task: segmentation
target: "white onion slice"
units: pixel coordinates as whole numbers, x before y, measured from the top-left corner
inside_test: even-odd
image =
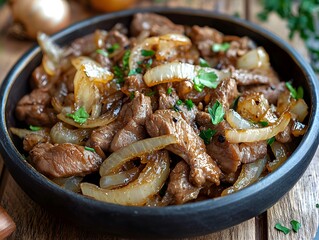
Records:
[[[83,195],[89,196],[101,201],[118,204],[124,205],[135,206],[143,206],[148,200],[150,198],[158,192],[162,187],[169,175],[170,170],[169,165],[169,158],[158,158],[154,161],[149,161],[137,179],[124,187],[112,190],[102,189],[95,185],[88,183],[82,183],[81,188]]]
[[[130,182],[135,179],[140,171],[139,168],[135,167],[134,167],[130,169],[129,170],[120,172],[115,174],[106,175],[101,178],[100,181],[100,187],[104,189],[111,189],[124,186],[128,184]]]
[[[290,103],[290,109],[289,109],[291,113],[293,113],[297,115],[297,120],[301,122],[303,122],[306,117],[308,113],[308,107],[306,103],[303,99],[299,99],[296,101],[294,101]]]
[[[240,190],[252,184],[257,181],[264,169],[266,165],[267,161],[267,156],[262,159],[257,160],[253,163],[243,164],[240,174],[236,182],[230,187],[224,190],[221,195],[224,196]]]
[[[157,137],[151,138],[146,139],[135,142],[118,150],[118,151],[114,152],[106,159],[105,159],[100,167],[100,176],[104,176],[117,171],[119,167],[123,165],[126,162],[132,159],[143,155],[150,152],[162,149],[170,144],[174,144],[178,142],[178,139],[172,134],[170,135],[165,135]]]
[[[269,139],[274,136],[283,131],[289,123],[291,119],[291,115],[289,112],[285,112],[278,120],[274,125],[262,128],[250,129],[229,129],[225,130],[225,134],[226,140],[230,142],[231,143],[252,142],[260,141]]]
[[[234,110],[233,109],[229,109],[226,113],[226,114],[225,118],[232,128],[239,129],[249,129],[258,127],[258,126],[249,121],[245,119],[238,113]]]
[[[53,143],[71,143],[79,145],[83,145],[83,140],[89,137],[90,132],[92,131],[89,129],[70,129],[65,126],[62,122],[58,122],[51,128],[50,135],[51,139]]]
[[[270,145],[273,153],[276,158],[274,161],[268,163],[267,166],[268,171],[272,172],[278,168],[287,160],[288,156],[288,152],[284,144],[276,141]]]
[[[237,60],[237,68],[244,69],[249,69],[247,70],[258,68],[269,68],[270,65],[269,58],[268,54],[263,47],[259,47],[257,48],[252,50],[248,52]]]

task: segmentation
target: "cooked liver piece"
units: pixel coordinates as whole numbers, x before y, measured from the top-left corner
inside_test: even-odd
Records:
[[[264,84],[268,85],[273,84],[277,84],[280,82],[277,75],[276,74],[272,69],[260,69],[258,68],[253,70],[237,69],[232,71],[231,77],[234,78],[239,86],[243,86],[257,84]]]
[[[120,135],[124,134],[124,135],[128,136],[127,129],[131,129],[135,125],[144,126],[146,118],[152,113],[152,110],[150,97],[139,94],[137,91],[134,99],[128,103],[124,104],[119,114],[119,117],[113,122],[107,126],[103,126],[93,131],[90,138],[90,145],[93,147],[98,147],[104,151],[108,151],[111,143],[114,137],[115,141],[121,140]],[[133,143],[133,139],[136,139],[142,135],[141,130],[140,132],[141,127],[138,127],[138,129],[132,129],[138,131],[131,134],[135,136],[125,143]],[[114,141],[113,145],[117,150],[119,146],[124,147],[123,143],[115,143]],[[125,127],[130,121],[130,125],[130,126]],[[135,122],[133,124],[131,121]],[[124,128],[121,132],[120,130]]]
[[[265,141],[257,141],[259,142],[249,143],[243,143],[239,144],[239,149],[241,153],[241,162],[244,163],[250,163],[262,158],[264,158],[267,153],[267,142]]]
[[[52,126],[57,120],[54,112],[51,106],[51,97],[47,89],[34,89],[30,94],[26,95],[22,98],[20,100],[17,105],[16,110],[16,114],[17,118],[21,121],[25,121],[28,125],[43,126]]]
[[[40,143],[33,148],[30,152],[31,160],[37,170],[47,176],[52,177],[84,176],[88,174],[98,170],[101,163],[102,163],[102,159],[97,153],[86,150],[83,146],[79,146],[74,144],[67,143],[59,144],[54,145],[50,143]]]
[[[166,147],[166,149],[180,156],[187,162],[190,167],[190,180],[195,186],[200,187],[204,185],[213,183],[219,185],[219,180],[220,170],[216,163],[206,152],[206,148],[202,139],[198,136],[190,125],[183,119],[181,115],[173,110],[158,110],[153,114],[151,115],[146,123],[146,127],[149,134],[153,137],[170,134],[174,134],[178,139],[178,143]]]
[[[155,36],[162,35],[170,33],[178,33],[183,34],[184,32],[184,26],[175,24],[167,18],[156,14],[148,13],[137,13],[139,14],[135,14],[133,20],[131,24],[131,34],[134,36],[138,36],[141,32],[145,31],[149,32],[151,36]]]
[[[222,43],[223,41],[223,34],[215,29],[206,26],[204,27],[200,27],[195,25],[191,28],[190,37],[192,41],[197,47],[203,57],[213,56],[215,54],[212,50],[212,46],[216,43]]]
[[[33,133],[27,134],[23,140],[23,149],[28,152],[35,146],[39,143],[43,143],[50,142],[50,132],[48,128],[47,130],[39,131],[37,131]]]
[[[196,187],[190,183],[189,178],[190,173],[190,169],[188,165],[185,161],[181,161],[177,163],[177,164],[171,172],[170,174],[168,186],[166,193],[170,196],[173,200],[172,204],[182,204],[197,198],[201,188],[200,187]]]

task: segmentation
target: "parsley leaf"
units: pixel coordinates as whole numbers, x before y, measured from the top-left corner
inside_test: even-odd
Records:
[[[202,58],[199,58],[199,65],[202,67],[210,67],[210,66],[206,60]]]
[[[284,233],[284,234],[288,234],[291,230],[288,228],[284,226],[283,226],[279,223],[278,222],[275,226],[275,230],[276,229]]]
[[[299,99],[303,98],[304,92],[302,87],[300,85],[297,90],[292,86],[290,82],[286,82],[286,84],[285,82],[286,86],[290,92],[291,96],[295,99]]]
[[[90,147],[85,146],[84,149],[92,152],[95,152],[95,149]]]
[[[154,56],[155,52],[156,51],[151,50],[147,50],[143,49],[141,51],[142,56],[146,57],[150,57]]]
[[[187,99],[186,101],[185,99],[185,104],[188,110],[191,110],[193,108],[194,104],[191,99]]]
[[[298,231],[301,227],[301,225],[298,221],[294,220],[290,220],[292,221],[290,223],[294,232],[298,232]]]
[[[319,203],[317,203],[316,206],[316,208],[319,208]]]
[[[208,129],[206,130],[202,130],[199,135],[204,141],[204,142],[206,145],[210,143],[211,139],[217,131],[212,129]]]
[[[72,118],[73,118],[74,122],[76,122],[82,124],[86,122],[89,117],[89,115],[86,111],[84,107],[83,106],[81,107],[76,111],[74,113],[70,113],[65,116]]]
[[[270,124],[266,121],[260,121],[259,123],[262,127],[266,127]]]
[[[102,55],[103,56],[108,57],[109,56],[108,52],[104,51],[106,50],[101,49],[97,49],[96,52],[97,53]]]
[[[133,92],[130,92],[130,97],[129,95],[131,101],[132,100],[135,98],[135,92],[131,91]]]
[[[110,54],[116,52],[114,51],[120,48],[120,45],[117,43],[116,43],[111,46],[112,47],[107,48],[107,52]]]
[[[170,86],[167,90],[167,94],[170,95],[172,92],[172,88]]]
[[[142,73],[142,69],[139,67],[138,68],[130,70],[130,73],[129,71],[128,76],[134,75]]]
[[[208,111],[211,117],[212,122],[215,126],[216,125],[222,121],[223,121],[224,115],[225,115],[225,111],[224,111],[223,107],[219,101],[217,100],[213,106],[212,108],[208,107]]]
[[[179,99],[179,100],[176,101],[176,105],[182,105],[183,103],[183,101]]]
[[[197,76],[194,79],[194,89],[198,91],[199,92],[203,92],[201,91],[205,88],[204,87],[212,88],[216,88],[218,85],[220,83],[216,80],[218,80],[218,77],[215,72],[212,71],[208,72],[204,69],[200,69],[198,72]]]
[[[131,54],[130,50],[126,50],[123,56],[122,60],[123,68],[124,70],[128,69],[129,65],[129,62],[130,52]]]
[[[223,52],[227,51],[230,47],[230,44],[228,42],[224,42],[226,43],[218,44],[219,43],[213,44],[212,49],[213,52]]]
[[[42,127],[30,125],[29,127],[31,131],[38,131],[42,129]]]
[[[124,73],[123,69],[118,66],[114,66],[113,68],[113,72],[116,79],[117,77],[117,83],[123,83],[124,81]]]
[[[272,145],[273,142],[274,144],[275,138],[276,137],[273,137],[269,139],[268,138],[267,143],[268,145]]]

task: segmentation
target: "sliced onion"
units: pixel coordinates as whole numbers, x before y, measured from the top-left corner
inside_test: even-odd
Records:
[[[252,69],[261,68],[269,68],[270,65],[269,58],[268,54],[263,47],[259,47],[257,48],[252,50],[248,52],[237,60],[237,68],[244,69],[248,69],[248,70]]]
[[[203,68],[186,63],[174,62],[169,63],[157,66],[147,71],[144,76],[144,81],[147,86],[151,87],[162,83],[173,82],[177,82],[185,80],[193,80],[197,76],[199,69],[203,69],[207,72],[214,72],[218,77],[217,81],[221,81],[226,78],[230,77],[230,72],[226,71],[219,71],[215,69],[209,68]]]
[[[83,177],[77,176],[70,176],[72,177],[62,178],[55,178],[51,180],[63,188],[73,192],[79,193],[81,189],[80,188],[80,184],[83,179]]]
[[[22,139],[23,139],[29,134],[37,134],[43,136],[47,136],[50,134],[48,134],[49,132],[47,128],[44,128],[40,130],[36,131],[29,130],[27,129],[17,128],[11,127],[10,130],[12,133]]]
[[[269,172],[272,172],[281,166],[287,159],[289,155],[288,156],[288,151],[285,146],[285,145],[279,142],[276,141],[271,144],[271,148],[273,153],[276,158],[274,161],[270,162],[267,164],[267,168]]]
[[[137,177],[139,172],[140,172],[139,168],[135,167],[132,168],[126,171],[121,172],[114,174],[107,175],[103,176],[100,180],[100,187],[104,189],[111,189],[125,186],[126,185]]]
[[[137,179],[124,187],[112,190],[102,189],[95,185],[88,183],[82,183],[81,188],[83,195],[89,196],[101,201],[118,204],[124,205],[137,206],[142,206],[154,195],[161,189],[169,175],[170,170],[169,166],[169,162],[168,158],[158,158],[154,161],[149,161]]]
[[[234,185],[224,190],[221,195],[224,196],[238,191],[252,184],[257,181],[264,169],[266,165],[267,161],[267,155],[265,158],[257,160],[253,163],[243,164],[240,174]]]
[[[226,113],[226,117],[225,115],[227,121],[230,125],[232,128],[239,129],[249,129],[258,127],[258,126],[249,121],[245,119],[238,113],[234,110],[233,109],[229,109]]]
[[[293,121],[293,125],[291,129],[291,133],[292,133],[294,137],[298,137],[304,135],[307,129],[307,126],[295,120]]]
[[[250,129],[229,129],[225,130],[225,134],[226,140],[230,142],[231,143],[252,142],[260,141],[269,139],[274,136],[281,132],[286,128],[289,123],[291,119],[291,115],[289,112],[285,112],[278,120],[274,125],[262,128]]]
[[[117,171],[123,164],[132,159],[143,155],[150,152],[162,149],[170,144],[174,144],[178,142],[178,139],[172,134],[170,135],[165,135],[157,137],[151,138],[146,139],[135,142],[114,152],[106,159],[105,159],[100,167],[100,176],[104,176]]]
[[[298,121],[303,122],[306,117],[308,114],[308,107],[306,103],[303,99],[298,99],[298,100],[291,103],[290,106],[290,112],[296,114],[297,118]]]
[[[82,124],[80,124],[76,122],[71,118],[67,117],[64,113],[59,113],[57,116],[58,119],[72,126],[79,128],[94,128],[103,126],[107,125],[112,122],[116,119],[117,115],[111,111],[108,112],[102,115],[97,118],[88,118],[86,122]]]
[[[53,143],[71,143],[79,145],[83,145],[84,144],[83,140],[89,137],[91,130],[89,129],[70,129],[65,126],[62,122],[58,122],[51,128],[50,135],[51,139]]]

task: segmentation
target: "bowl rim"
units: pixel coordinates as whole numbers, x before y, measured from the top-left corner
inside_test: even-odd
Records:
[[[140,214],[152,216],[161,216],[166,214],[173,215],[182,215],[187,211],[197,212],[204,211],[208,211],[212,208],[222,208],[229,204],[233,204],[257,193],[261,189],[270,187],[282,177],[289,175],[289,170],[295,167],[312,149],[314,145],[318,146],[319,140],[319,108],[319,81],[310,66],[302,56],[285,41],[269,31],[251,22],[238,18],[224,14],[205,10],[196,10],[189,8],[149,7],[132,9],[119,12],[105,14],[97,16],[78,22],[59,32],[52,35],[52,39],[57,40],[79,29],[99,22],[121,17],[131,16],[136,13],[143,12],[151,12],[161,14],[175,14],[197,16],[218,19],[239,25],[264,37],[284,50],[302,71],[308,83],[311,94],[311,103],[312,103],[309,120],[308,130],[297,147],[289,158],[281,167],[258,182],[239,191],[230,195],[202,201],[180,205],[175,205],[163,207],[147,207],[125,206],[98,201],[70,191],[63,189],[49,180],[26,164],[19,164],[20,161],[24,162],[23,157],[12,141],[6,125],[6,114],[5,114],[7,98],[14,82],[16,78],[23,70],[29,62],[32,59],[39,53],[40,49],[38,45],[34,46],[23,55],[11,69],[1,84],[0,95],[1,116],[0,127],[0,135],[2,139],[1,143],[2,153],[6,153],[11,158],[3,160],[14,162],[15,166],[28,173],[33,180],[42,184],[48,191],[53,192],[57,195],[67,197],[87,206],[92,205],[100,209],[111,208],[112,212],[123,213]],[[305,144],[309,142],[313,144]],[[266,206],[265,210],[270,206]]]

